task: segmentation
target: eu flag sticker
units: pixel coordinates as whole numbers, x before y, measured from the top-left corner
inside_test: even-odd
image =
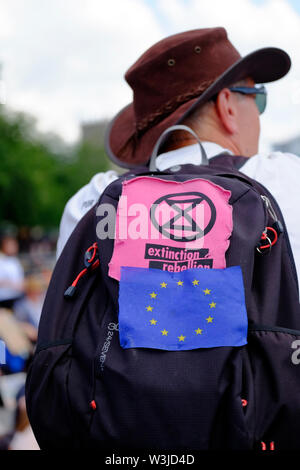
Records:
[[[191,269],[178,273],[167,272],[156,269],[146,268],[122,267],[121,274],[119,296],[119,331],[121,348],[152,348],[173,351],[226,346],[241,346],[247,343],[248,318],[245,304],[244,287],[242,273],[240,266],[235,266],[230,268],[220,269]]]

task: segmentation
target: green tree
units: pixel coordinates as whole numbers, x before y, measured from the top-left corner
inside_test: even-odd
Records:
[[[77,190],[88,182],[95,173],[108,170],[109,165],[108,160],[105,154],[104,148],[97,148],[85,143],[81,143],[65,151],[58,152],[53,150],[42,137],[36,134],[33,120],[23,114],[8,115],[3,109],[0,113],[0,221],[4,220],[18,226],[26,226],[31,227],[38,225],[48,228],[58,226],[66,202]]]

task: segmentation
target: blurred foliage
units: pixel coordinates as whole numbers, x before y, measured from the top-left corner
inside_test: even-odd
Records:
[[[47,228],[58,226],[66,202],[79,188],[88,183],[92,176],[99,171],[106,171],[109,167],[109,163],[103,148],[94,146],[86,142],[82,142],[73,147],[62,150],[62,146],[49,145],[46,139],[36,133],[34,121],[28,116],[23,114],[9,114],[0,108],[0,221],[6,221],[19,227],[23,226],[32,227],[38,225]]]

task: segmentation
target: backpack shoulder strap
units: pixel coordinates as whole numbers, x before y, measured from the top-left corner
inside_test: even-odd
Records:
[[[39,325],[38,342],[37,346],[41,347],[45,342],[69,339],[73,336],[73,318],[76,310],[80,308],[95,280],[94,270],[91,276],[90,271],[83,276],[79,277],[79,274],[83,272],[85,268],[85,252],[97,241],[95,227],[95,214],[96,206],[93,206],[79,222],[69,238],[55,266],[47,292]],[[66,289],[73,284],[77,278],[78,290],[75,297],[71,299],[65,296]]]

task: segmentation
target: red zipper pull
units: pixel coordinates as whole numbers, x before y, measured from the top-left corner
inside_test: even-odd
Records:
[[[85,253],[84,262],[86,267],[80,272],[72,283],[66,290],[64,294],[64,297],[69,298],[74,296],[76,292],[77,285],[80,279],[87,274],[90,270],[92,271],[99,267],[100,263],[100,261],[98,257],[98,250],[97,243],[94,243],[93,245],[89,247]]]

